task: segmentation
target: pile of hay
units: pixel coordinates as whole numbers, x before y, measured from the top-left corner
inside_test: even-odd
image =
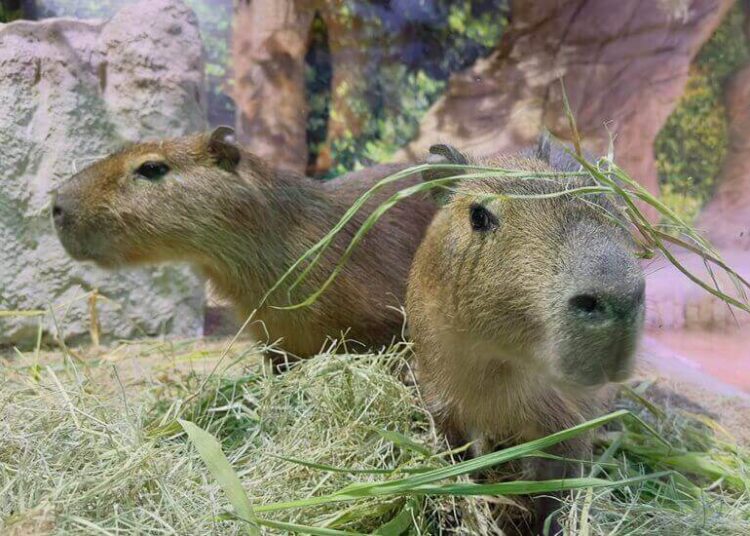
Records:
[[[493,534],[493,504],[510,502],[513,498],[466,496],[472,485],[466,476],[447,478],[434,496],[409,481],[431,470],[455,467],[411,380],[406,344],[377,355],[339,355],[324,353],[278,376],[264,374],[256,345],[241,341],[225,352],[225,343],[161,343],[124,344],[91,356],[62,351],[7,354],[0,364],[0,529],[3,534],[240,534],[254,528],[236,517],[237,511],[177,419],[189,420],[218,439],[265,533],[337,534],[342,532],[396,534]],[[620,401],[648,422],[661,437],[654,436],[634,420],[616,419],[603,431],[591,476],[612,480],[635,479],[617,487],[591,486],[576,491],[563,507],[564,522],[573,534],[701,534],[750,535],[748,451],[725,437],[712,421],[671,407],[667,412],[645,401],[653,389],[643,384]],[[337,501],[314,502],[354,483],[375,483]],[[405,478],[407,482],[395,492],[384,494],[379,484]],[[662,470],[675,470],[655,479],[638,478]]]

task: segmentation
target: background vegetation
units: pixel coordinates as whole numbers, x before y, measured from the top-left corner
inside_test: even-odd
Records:
[[[745,14],[739,1],[731,10],[710,40],[703,46],[692,67],[685,93],[656,140],[655,153],[663,199],[670,207],[691,219],[711,196],[714,184],[727,149],[727,120],[723,100],[723,88],[726,81],[736,70],[747,62],[749,56],[747,39],[744,31]]]
[[[354,0],[348,4],[355,15],[366,21],[370,63],[365,70],[370,81],[364,101],[355,105],[367,111],[361,134],[341,137],[331,144],[332,167],[324,171],[321,179],[387,159],[414,136],[421,116],[444,92],[449,75],[467,67],[489,52],[502,36],[509,12],[508,0],[427,0],[419,2],[381,2],[374,0]],[[727,145],[727,123],[722,99],[724,83],[750,56],[744,28],[745,14],[739,1],[699,54],[692,68],[685,94],[658,137],[654,147],[662,192],[667,205],[691,219],[711,194]],[[207,53],[206,75],[209,87],[209,119],[212,124],[233,124],[234,108],[231,98],[231,65],[230,42],[232,10],[232,0],[186,0],[199,19]],[[326,140],[330,100],[331,69],[325,24],[318,18],[311,32],[306,76],[310,107],[308,123],[309,161],[314,161]],[[36,4],[39,17],[55,16],[106,17],[130,0],[45,0]],[[20,11],[6,12],[0,6],[0,21],[20,17]]]
[[[507,0],[428,0],[420,2],[379,2],[372,0],[357,0],[352,3],[353,15],[361,17],[365,23],[366,33],[364,37],[370,62],[366,69],[370,83],[363,101],[355,105],[368,112],[360,135],[344,136],[332,144],[333,165],[324,176],[330,177],[387,159],[415,136],[420,119],[445,90],[448,77],[455,72],[465,69],[490,51],[499,41],[507,24],[509,8]],[[325,140],[330,94],[330,67],[327,63],[325,26],[318,21],[313,30],[314,51],[308,57],[307,80],[311,109],[308,125],[310,160],[314,159]]]
[[[22,13],[21,13],[20,9],[12,9],[16,7],[14,6],[6,5],[6,2],[2,2],[0,5],[0,23],[9,22],[16,19],[21,17]]]

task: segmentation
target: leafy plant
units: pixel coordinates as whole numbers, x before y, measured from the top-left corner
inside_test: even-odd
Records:
[[[393,4],[364,0],[353,0],[342,7],[342,16],[359,18],[365,30],[358,44],[367,51],[368,64],[361,67],[368,81],[365,94],[353,94],[349,106],[362,111],[363,124],[357,125],[358,133],[344,132],[335,139],[327,140],[326,124],[330,113],[331,78],[326,53],[309,55],[306,75],[310,112],[308,121],[309,161],[314,163],[325,142],[330,141],[330,154],[333,166],[324,173],[324,179],[386,159],[413,138],[423,115],[445,90],[448,77],[453,73],[467,67],[492,50],[498,43],[507,24],[508,0],[462,0],[458,2],[445,0],[412,1]],[[325,48],[325,29],[319,18],[312,31],[313,42]]]
[[[728,145],[726,112],[723,102],[723,88],[726,81],[738,68],[746,63],[750,55],[743,27],[745,23],[745,12],[738,1],[729,12],[720,26],[702,48],[691,68],[685,92],[676,108],[657,137],[654,148],[659,176],[665,203],[690,221],[697,214],[702,204],[710,198]]]

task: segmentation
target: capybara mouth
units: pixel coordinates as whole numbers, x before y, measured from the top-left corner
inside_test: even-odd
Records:
[[[558,373],[560,382],[571,386],[576,385],[583,387],[594,387],[603,385],[609,382],[622,382],[630,377],[634,364],[637,348],[639,331],[635,330],[629,333],[627,339],[619,344],[596,348],[595,346],[587,352],[580,348],[575,349],[566,356],[565,352],[561,357],[562,370]]]
[[[56,223],[55,228],[59,240],[70,257],[79,262],[93,262],[100,267],[110,269],[118,266],[118,262],[106,253],[106,244],[101,244],[105,247],[92,247],[103,242],[93,237],[88,237],[82,238],[76,235],[69,229]]]

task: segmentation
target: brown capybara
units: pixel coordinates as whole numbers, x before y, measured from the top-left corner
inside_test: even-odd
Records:
[[[385,177],[406,166],[384,165],[325,182],[277,170],[236,144],[230,127],[219,127],[210,133],[132,145],[93,164],[74,176],[56,192],[53,204],[53,220],[62,244],[74,259],[94,261],[104,268],[171,262],[190,262],[211,281],[219,294],[233,302],[242,320],[258,308],[252,326],[255,337],[264,341],[279,341],[283,349],[298,357],[308,357],[319,351],[329,337],[338,338],[345,332],[347,338],[370,346],[385,345],[402,332],[403,316],[399,308],[404,299],[406,282],[412,257],[435,210],[429,199],[413,197],[392,209],[370,230],[331,287],[312,306],[294,310],[281,310],[270,306],[293,304],[310,295],[326,278],[365,217],[379,204],[401,187],[420,180],[419,176],[385,188],[345,227],[306,282],[288,296],[288,284],[260,305],[263,296],[296,260],[328,232],[361,194]]]
[[[407,318],[415,347],[417,379],[432,413],[452,443],[475,441],[475,455],[546,436],[594,417],[606,383],[627,378],[643,324],[645,280],[636,255],[636,244],[627,230],[613,219],[622,217],[617,207],[602,194],[579,196],[557,193],[591,182],[571,177],[502,178],[490,176],[477,180],[458,181],[436,196],[441,205],[413,261],[407,292]],[[481,164],[532,173],[577,170],[577,163],[559,147],[547,148],[545,162],[533,152],[494,159]],[[539,459],[524,466],[534,480],[576,475],[578,465]],[[540,534],[546,518],[556,507],[556,499],[534,497],[535,517],[524,533]],[[585,459],[590,450],[590,437],[561,444],[550,452],[574,460]],[[465,164],[468,160],[449,145],[432,146],[435,161]],[[434,172],[424,179],[450,179],[449,172]],[[553,517],[551,534],[560,528]]]

